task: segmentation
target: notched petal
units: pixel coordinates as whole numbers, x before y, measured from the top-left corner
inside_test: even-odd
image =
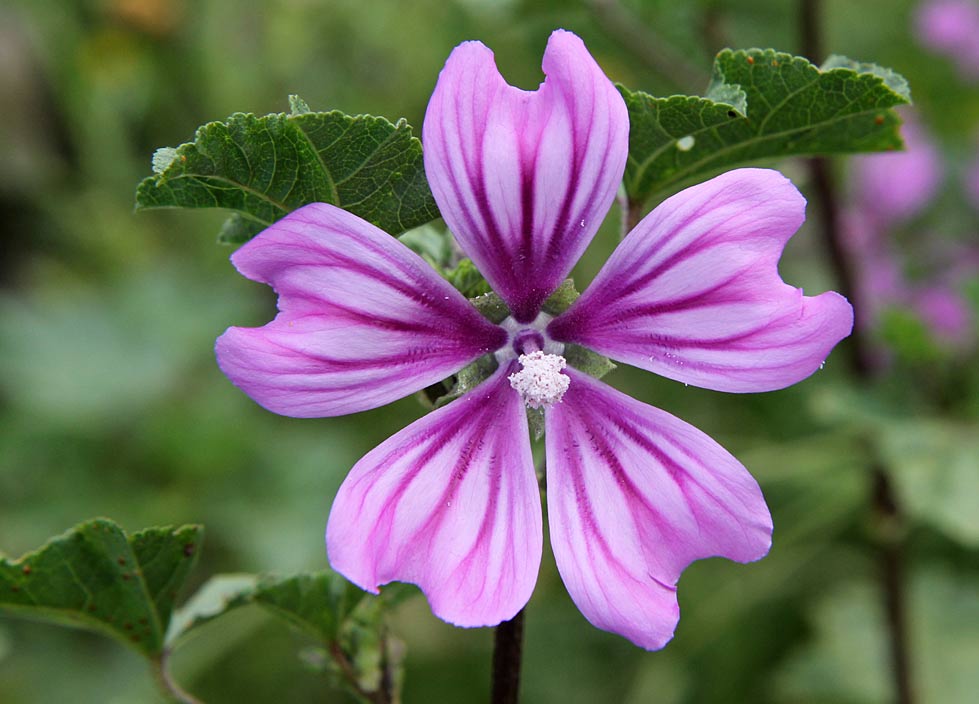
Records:
[[[412,393],[453,374],[473,360],[500,347],[507,333],[487,320],[423,260],[391,236],[351,214],[328,204],[312,204],[293,212],[255,237],[235,253],[231,260],[243,275],[272,286],[278,293],[279,316],[261,328],[230,327],[216,342],[218,363],[224,373],[258,403],[275,412],[296,417],[322,417],[350,413],[376,407]]]
[[[529,92],[508,85],[497,69],[492,52],[479,42],[467,42],[454,49],[441,74],[426,113],[423,136],[426,173],[443,216],[459,243],[521,322],[531,321],[577,261],[603,221],[621,181],[628,152],[628,116],[623,100],[576,35],[560,30],[552,34],[542,61],[546,78],[537,91]]]
[[[369,591],[394,580],[417,584],[426,595],[435,614],[447,622],[466,627],[493,625],[513,617],[528,601],[536,582],[542,551],[542,514],[531,454],[524,406],[507,381],[508,366],[466,395],[420,419],[370,452],[354,467],[342,485],[333,504],[327,529],[327,548],[331,566],[354,583]]]
[[[594,626],[620,634],[647,650],[662,648],[672,637],[680,614],[675,593],[681,571],[694,560],[720,555],[742,563],[762,558],[771,546],[772,520],[757,483],[735,458],[702,432],[667,413],[637,401],[573,369],[571,385],[562,403],[550,408],[547,417],[547,499],[551,541],[559,571],[575,603]]]
[[[721,391],[752,392],[783,388],[804,379],[819,368],[835,345],[852,330],[853,310],[845,298],[831,291],[811,298],[781,280],[777,267],[784,245],[804,221],[805,201],[796,188],[777,171],[740,168],[683,191],[658,206],[624,239],[595,280],[567,312],[550,323],[548,333],[557,340],[578,343],[618,360],[685,383]]]

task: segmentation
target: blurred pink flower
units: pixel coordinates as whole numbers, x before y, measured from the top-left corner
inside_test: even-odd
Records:
[[[774,170],[735,170],[666,199],[623,240],[587,291],[557,318],[542,312],[542,305],[564,279],[598,230],[621,182],[628,151],[628,115],[622,98],[575,35],[559,30],[552,35],[542,60],[546,81],[533,93],[506,85],[485,45],[470,41],[454,49],[440,76],[425,117],[423,135],[426,172],[446,224],[512,313],[499,325],[490,322],[427,264],[396,239],[343,210],[324,204],[307,205],[277,222],[238,250],[231,259],[243,275],[276,288],[280,313],[263,328],[230,328],[215,344],[220,367],[234,383],[271,411],[299,417],[332,416],[373,408],[425,387],[490,354],[498,369],[473,390],[412,424],[371,451],[353,467],[334,500],[326,531],[332,567],[369,592],[395,579],[420,585],[437,616],[460,626],[493,625],[512,617],[526,604],[534,587],[542,554],[542,511],[528,434],[527,407],[545,409],[548,511],[551,543],[559,571],[575,603],[592,623],[653,650],[670,641],[679,616],[675,588],[681,572],[693,560],[718,555],[746,563],[766,555],[773,525],[758,484],[737,460],[702,432],[656,408],[643,404],[565,364],[564,351],[576,344],[685,383],[737,393],[786,387],[812,374],[852,325],[852,309],[832,291],[812,298],[781,281],[776,267],[784,245],[804,220],[805,201],[792,184]]]
[[[912,303],[913,308],[928,328],[942,341],[953,344],[964,344],[972,335],[972,312],[960,294],[952,286],[937,284],[921,288],[915,293]]]
[[[934,198],[943,179],[943,166],[939,152],[912,112],[904,111],[902,115],[904,122],[901,131],[906,147],[904,151],[868,155],[855,158],[853,168],[858,207],[865,216],[874,220],[874,225],[887,226],[910,219],[926,208]]]
[[[979,3],[974,0],[929,0],[920,4],[915,13],[913,30],[920,43],[936,52],[944,55],[955,63],[963,77],[971,80],[979,79]]]
[[[944,176],[944,165],[939,151],[913,113],[905,112],[902,132],[906,145],[905,152],[854,157],[852,164],[855,196],[853,206],[843,217],[843,227],[847,246],[858,265],[858,309],[855,313],[857,324],[867,329],[879,325],[882,313],[889,308],[900,308],[916,314],[939,342],[963,347],[972,340],[972,313],[967,303],[957,291],[957,287],[967,276],[968,263],[976,259],[971,251],[961,247],[943,247],[931,237],[920,237],[912,244],[929,247],[917,269],[930,268],[922,280],[913,280],[906,275],[903,258],[898,255],[893,241],[896,228],[917,215],[933,201]],[[926,265],[929,261],[950,262],[955,265]],[[979,190],[979,160],[975,176]]]

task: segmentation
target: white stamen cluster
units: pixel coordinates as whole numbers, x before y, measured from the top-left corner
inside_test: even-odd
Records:
[[[508,377],[511,387],[520,394],[527,406],[535,409],[546,408],[561,401],[570,384],[571,378],[561,372],[568,364],[563,356],[547,353],[539,350],[528,354],[519,355],[519,361],[522,366],[521,370]]]

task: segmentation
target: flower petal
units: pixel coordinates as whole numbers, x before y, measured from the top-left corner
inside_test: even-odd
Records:
[[[770,549],[772,522],[759,487],[744,467],[708,436],[667,413],[637,401],[575,370],[569,370],[572,382],[563,402],[550,408],[546,419],[547,497],[551,542],[559,570],[576,605],[594,626],[620,634],[647,650],[662,648],[672,637],[679,615],[675,591],[680,572],[694,560],[718,555],[744,563],[762,558]]]
[[[514,370],[502,367],[494,376],[461,398],[415,422],[366,455],[352,470],[337,493],[327,527],[327,550],[333,568],[364,589],[376,593],[378,586],[395,580],[416,583],[426,595],[436,616],[461,627],[493,625],[513,617],[528,601],[536,582],[542,551],[542,517],[538,487],[530,451],[526,413],[519,396],[511,390],[506,375]]]
[[[751,392],[779,389],[798,382],[818,369],[835,344],[851,332],[853,311],[845,298],[832,291],[808,298],[798,289],[783,283],[776,269],[783,247],[804,220],[805,200],[792,184],[776,171],[740,168],[672,196],[647,216],[621,243],[592,284],[568,310],[549,324],[548,333],[557,340],[582,344],[605,355],[682,382],[720,391]]]
[[[506,332],[484,319],[466,299],[419,257],[394,238],[350,213],[326,204],[310,204],[284,217],[238,250],[231,259],[242,275],[276,288],[280,313],[262,328],[230,327],[216,342],[216,354],[222,371],[259,404],[277,413],[298,417],[324,417],[356,412],[388,403],[447,377],[481,355],[494,350],[506,341]]]
[[[628,116],[623,100],[576,35],[560,30],[552,33],[542,60],[546,78],[537,91],[529,92],[508,85],[497,70],[492,52],[480,42],[466,42],[455,49],[446,62],[428,107],[423,130],[426,173],[443,216],[461,246],[522,323],[534,320],[543,302],[563,280],[595,234],[610,207],[623,174],[628,150]]]

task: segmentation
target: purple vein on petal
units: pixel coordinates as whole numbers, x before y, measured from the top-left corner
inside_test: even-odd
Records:
[[[364,589],[375,591],[379,585],[395,580],[417,583],[429,598],[435,614],[448,621],[463,626],[492,625],[513,616],[526,602],[535,583],[540,559],[542,535],[540,503],[527,435],[526,416],[522,401],[510,388],[506,376],[512,370],[503,368],[472,392],[412,424],[367,455],[353,469],[336,497],[327,532],[328,550],[332,566]]]
[[[761,558],[770,546],[771,520],[757,485],[740,463],[703,433],[662,411],[640,403],[572,369],[572,383],[562,403],[551,408],[547,417],[548,500],[552,544],[560,572],[576,604],[594,625],[621,634],[643,647],[657,649],[670,639],[679,616],[674,587],[681,572],[692,560],[721,555],[741,562]]]
[[[549,334],[558,341],[579,343],[608,356],[682,382],[717,390],[738,392],[775,390],[797,382],[816,371],[832,349],[852,329],[852,307],[833,291],[809,298],[780,279],[777,266],[784,245],[804,220],[805,201],[791,183],[776,171],[740,168],[672,196],[652,212],[625,238],[592,284],[568,310],[549,324]]]
[[[246,277],[271,285],[278,294],[279,315],[261,328],[230,327],[215,344],[219,364],[228,377],[260,404],[277,413],[302,417],[334,416],[380,406],[446,378],[480,356],[492,352],[505,342],[507,334],[481,316],[464,297],[417,255],[389,235],[345,211],[326,204],[312,204],[285,217],[236,252],[232,261]]]
[[[492,52],[475,41],[458,46],[445,65],[426,114],[424,130],[426,172],[443,215],[464,250],[521,321],[534,320],[541,304],[563,279],[596,232],[614,197],[627,157],[628,118],[623,101],[577,37],[560,30],[551,36],[543,61],[546,79],[537,91],[529,92],[507,85],[495,66]]]

